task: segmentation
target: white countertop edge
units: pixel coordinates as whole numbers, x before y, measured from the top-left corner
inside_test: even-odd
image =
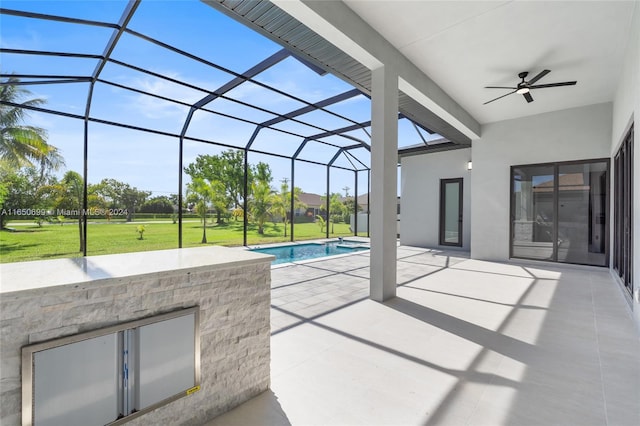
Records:
[[[275,256],[240,249],[216,246],[151,251],[71,258],[0,264],[0,293],[4,297],[14,293],[37,289],[39,293],[55,293],[57,287],[64,287],[67,292],[69,286],[77,286],[82,289],[102,285],[108,285],[110,281],[117,281],[129,277],[141,278],[180,270],[184,272],[215,269],[271,262]]]

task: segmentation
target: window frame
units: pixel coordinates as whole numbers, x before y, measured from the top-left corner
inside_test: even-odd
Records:
[[[611,248],[610,238],[611,232],[611,181],[611,157],[600,158],[542,163],[520,164],[510,166],[509,189],[510,193],[509,212],[509,239],[508,243],[509,247],[509,258],[547,262],[551,262],[561,264],[573,264],[600,267],[609,267],[611,255],[610,256]],[[604,211],[606,212],[605,235],[605,265],[596,265],[588,263],[562,262],[558,261],[558,221],[559,213],[558,209],[559,171],[560,167],[570,165],[588,164],[587,163],[606,163],[606,180],[605,187],[607,191]],[[519,168],[534,167],[544,167],[553,166],[554,170],[554,198],[553,202],[554,218],[554,239],[552,259],[546,260],[536,259],[519,256],[515,256],[513,252],[513,245],[514,231],[513,226],[515,215],[514,171]]]
[[[633,184],[634,164],[633,160],[634,148],[634,124],[632,123],[614,156],[614,183],[613,187],[614,203],[613,245],[612,268],[620,278],[627,292],[632,295],[634,290],[633,275],[633,197],[634,191]]]
[[[463,247],[463,223],[464,217],[463,202],[464,180],[463,176],[458,178],[454,178],[440,179],[440,194],[439,217],[439,245],[454,247]],[[458,242],[454,243],[448,242],[445,241],[445,223],[446,205],[445,201],[446,191],[446,187],[448,183],[459,183],[458,206],[459,210],[458,229]]]

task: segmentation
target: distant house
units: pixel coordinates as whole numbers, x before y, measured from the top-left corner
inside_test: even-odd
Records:
[[[368,199],[368,193],[361,195],[359,195],[357,199],[358,201],[358,205],[362,208],[361,212],[366,213],[370,212],[369,211],[369,197]]]
[[[358,204],[361,208],[360,212],[363,213],[369,213],[369,194],[367,193],[358,196]],[[400,213],[400,197],[397,197],[397,210],[398,216]]]
[[[316,194],[312,193],[307,193],[303,192],[299,194],[299,200],[306,205],[306,209],[296,209],[294,212],[295,216],[298,217],[304,215],[315,219],[316,216],[320,214],[320,209],[322,205],[321,195]]]
[[[315,216],[320,215],[322,210],[324,210],[326,202],[323,195],[312,193],[306,193],[304,192],[299,194],[299,200],[306,205],[306,209],[295,209],[295,217],[305,215],[315,218]],[[358,204],[360,206],[359,213],[369,213],[369,195],[366,193],[357,197]],[[340,201],[344,202],[349,199],[354,198],[351,196],[349,197],[340,197]],[[400,200],[398,196],[398,214],[399,212],[399,206]]]

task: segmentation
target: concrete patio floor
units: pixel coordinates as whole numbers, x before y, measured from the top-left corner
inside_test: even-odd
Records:
[[[402,246],[398,248],[398,297],[382,304],[368,300],[369,252],[272,269],[272,338],[271,389],[215,420],[209,425],[502,425],[640,425],[640,342],[623,295],[606,269],[542,264],[502,264],[468,259],[464,253],[442,252]]]

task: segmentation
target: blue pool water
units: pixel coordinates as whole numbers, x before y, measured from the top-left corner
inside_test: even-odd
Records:
[[[273,255],[277,258],[271,264],[285,263],[340,254],[351,253],[363,250],[367,250],[367,248],[346,241],[342,243],[336,242],[332,242],[321,244],[309,243],[311,244],[300,244],[284,246],[252,249],[251,251]],[[345,247],[351,244],[354,247]]]

